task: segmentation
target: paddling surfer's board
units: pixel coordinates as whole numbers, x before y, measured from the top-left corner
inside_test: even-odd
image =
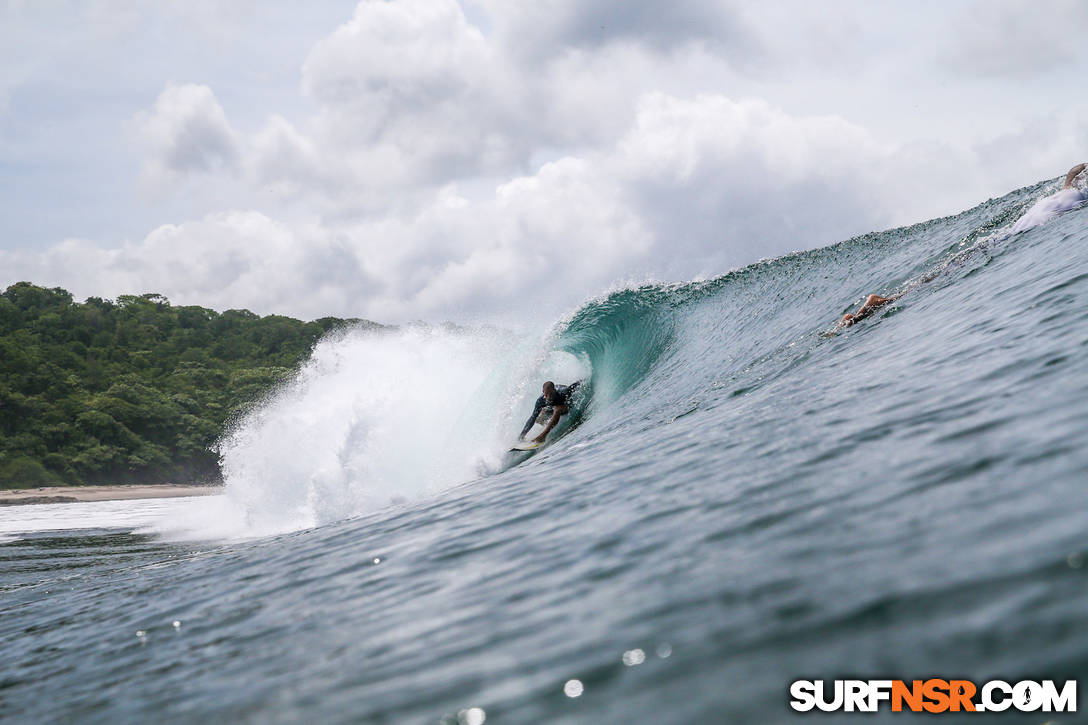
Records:
[[[517,442],[510,450],[513,451],[530,451],[535,450],[543,446],[545,444],[529,441]]]

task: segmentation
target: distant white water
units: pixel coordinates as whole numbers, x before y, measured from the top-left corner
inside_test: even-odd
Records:
[[[23,534],[52,531],[127,528],[135,530],[160,528],[167,525],[169,521],[197,515],[222,496],[166,498],[47,504],[12,505],[0,509],[0,543],[17,540]]]

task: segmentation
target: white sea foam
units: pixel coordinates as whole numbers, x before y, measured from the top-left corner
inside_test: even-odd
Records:
[[[50,531],[100,529],[126,529],[137,531],[158,527],[173,519],[194,515],[222,496],[140,499],[70,503],[5,506],[0,517],[0,544],[16,540],[23,534]]]
[[[415,326],[392,332],[356,331],[322,340],[298,375],[233,427],[220,446],[226,494],[208,503],[196,514],[159,527],[167,535],[260,536],[322,525],[459,483],[496,469],[545,376],[564,382],[583,376],[586,368],[570,355],[547,351],[546,336],[518,339],[503,330]]]
[[[1022,232],[1040,225],[1054,218],[1060,214],[1076,208],[1083,204],[1088,198],[1088,191],[1076,188],[1070,188],[1061,190],[1037,201],[1010,229],[1010,233]]]

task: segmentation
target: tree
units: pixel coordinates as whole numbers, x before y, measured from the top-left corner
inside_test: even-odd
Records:
[[[368,321],[327,318],[308,323],[281,316],[261,317],[245,309],[221,313],[198,306],[174,307],[162,294],[122,295],[115,302],[95,296],[76,304],[68,291],[20,282],[0,293],[0,486],[155,482],[214,479],[220,477],[214,447],[229,417],[238,414],[292,373],[309,354],[316,341],[328,331],[354,325],[381,327]]]

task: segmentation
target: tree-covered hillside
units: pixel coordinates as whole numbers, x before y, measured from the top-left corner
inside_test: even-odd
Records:
[[[161,295],[122,296],[113,301],[92,297],[79,304],[62,288],[45,289],[22,281],[0,294],[0,488],[58,485],[211,481],[219,478],[217,454],[211,450],[229,420],[290,373],[308,356],[316,340],[330,329],[347,324],[376,326],[364,320],[324,318],[308,323],[281,316],[260,317],[244,309],[220,313],[197,306],[173,306]]]

